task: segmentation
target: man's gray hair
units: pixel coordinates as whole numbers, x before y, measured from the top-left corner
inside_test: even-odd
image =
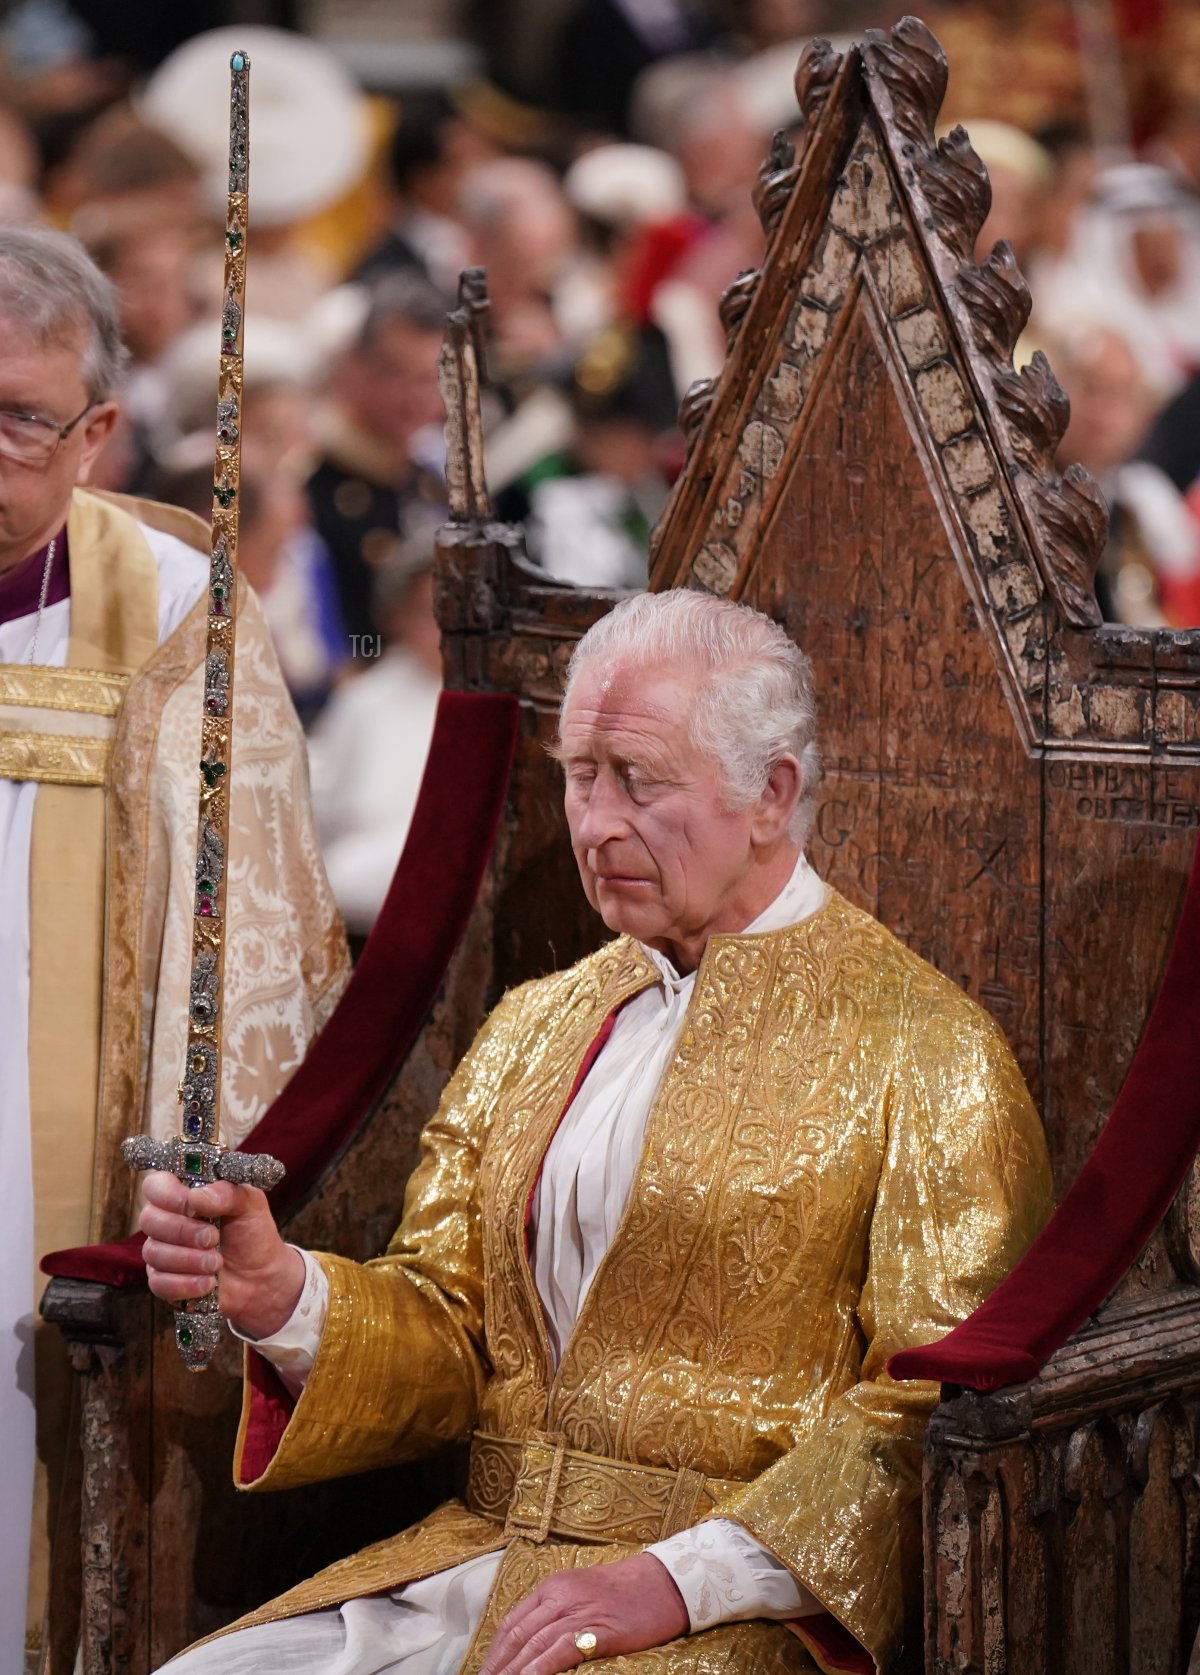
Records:
[[[382,330],[397,320],[416,331],[443,333],[446,327],[446,317],[453,304],[432,282],[413,272],[401,272],[378,279],[369,288],[368,305],[358,339],[359,352],[370,351]]]
[[[47,228],[0,227],[0,316],[22,326],[40,347],[62,344],[64,335],[76,335],[82,343],[84,381],[92,403],[106,400],[114,393],[129,356],[122,340],[116,291],[75,237]]]
[[[786,754],[795,757],[803,771],[801,796],[787,835],[804,845],[812,827],[821,772],[810,661],[780,626],[758,610],[693,590],[677,589],[657,594],[642,593],[624,601],[594,625],[577,645],[568,667],[563,702],[565,712],[575,680],[586,665],[601,659],[611,663],[631,663],[643,668],[678,667],[699,672],[703,681],[689,708],[689,731],[695,745],[719,764],[730,807],[743,808],[754,802],[764,789],[773,766]]]

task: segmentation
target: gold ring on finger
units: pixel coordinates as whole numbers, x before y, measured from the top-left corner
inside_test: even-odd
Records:
[[[586,1629],[576,1632],[573,1638],[575,1647],[584,1662],[589,1661],[596,1656],[598,1644],[596,1633]]]

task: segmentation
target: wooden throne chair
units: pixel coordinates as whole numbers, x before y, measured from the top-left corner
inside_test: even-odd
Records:
[[[803,644],[814,662],[827,772],[811,855],[820,872],[988,1006],[1007,1033],[1042,1111],[1063,1204],[1046,1232],[1000,1292],[943,1343],[896,1359],[893,1374],[942,1380],[925,1465],[925,1642],[910,1653],[929,1675],[1046,1675],[1046,1671],[1183,1673],[1200,1620],[1200,1230],[1190,1171],[1200,1132],[1200,878],[1187,876],[1200,822],[1200,634],[1102,626],[1091,588],[1106,512],[1086,474],[1054,466],[1068,407],[1043,357],[1017,372],[1011,358],[1030,300],[1007,246],[972,259],[991,193],[963,131],[934,142],[947,65],[925,26],[909,19],[842,55],[814,42],[798,66],[796,132],[778,137],[754,194],[767,239],[764,263],[725,294],[726,369],[682,403],[689,459],[655,534],[651,588],[700,587],[766,610]],[[440,541],[438,587],[448,685],[418,817],[387,906],[345,1000],[282,1098],[247,1143],[292,1163],[280,1202],[292,1238],[361,1257],[380,1249],[395,1218],[421,1123],[486,1009],[508,985],[581,957],[603,934],[578,891],[548,743],[571,647],[616,596],[555,586],[526,561],[520,532],[491,519],[479,418],[484,302],[479,276],[467,276],[444,351],[453,516]],[[460,1466],[448,1456],[415,1473],[234,1504],[227,1471],[236,1415],[235,1354],[202,1381],[182,1373],[129,1243],[55,1257],[44,1311],[66,1331],[82,1381],[84,1657],[86,1675],[142,1675],[181,1646],[342,1552],[417,1515]]]

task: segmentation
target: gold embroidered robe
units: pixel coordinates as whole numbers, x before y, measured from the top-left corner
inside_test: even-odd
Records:
[[[552,1568],[618,1557],[632,1546],[611,1541],[612,1507],[588,1521],[587,1496],[570,1511],[577,1539],[503,1523],[511,1479],[503,1481],[504,1443],[542,1435],[588,1455],[697,1475],[696,1515],[733,1517],[783,1561],[885,1670],[920,1657],[920,1453],[936,1386],[891,1382],[884,1365],[894,1351],[938,1337],[975,1308],[1021,1255],[1051,1208],[1050,1178],[1040,1124],[1001,1030],[974,1002],[836,893],[821,911],[789,930],[709,941],[674,1060],[657,1094],[624,1217],[555,1371],[525,1245],[527,1205],[548,1142],[605,1017],[658,976],[635,942],[621,937],[576,967],[511,992],[490,1017],[427,1127],[399,1228],[385,1256],[365,1267],[323,1255],[331,1287],[328,1319],[313,1369],[282,1434],[267,1434],[266,1403],[249,1382],[234,1471],[245,1488],[281,1488],[392,1463],[476,1432],[468,1506],[453,1501],[407,1532],[336,1564],[236,1626],[312,1610],[428,1575],[472,1555],[509,1546],[466,1669],[476,1669],[494,1622]],[[640,1672],[811,1670],[803,1626],[759,1622],[724,1626],[612,1664]]]

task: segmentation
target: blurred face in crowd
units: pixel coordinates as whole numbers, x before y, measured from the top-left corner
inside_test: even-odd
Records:
[[[1071,420],[1060,451],[1064,460],[1077,461],[1099,477],[1129,460],[1140,442],[1153,411],[1150,393],[1131,347],[1117,333],[1096,329],[1051,358],[1054,368],[1071,401]]]
[[[792,757],[783,757],[759,799],[741,811],[727,809],[721,765],[693,743],[687,718],[700,678],[688,668],[635,666],[598,660],[579,671],[562,716],[559,754],[565,771],[565,806],[573,849],[587,898],[611,931],[630,934],[671,957],[682,971],[696,968],[709,935],[743,929],[781,888],[798,852],[784,834],[800,792],[800,770]],[[764,857],[769,854],[773,870],[764,890]]]
[[[1185,258],[1185,232],[1178,218],[1166,214],[1141,218],[1130,231],[1130,250],[1136,275],[1143,291],[1151,298],[1162,296],[1175,288],[1183,274]]]
[[[1175,165],[1196,185],[1200,185],[1200,100],[1192,98],[1178,105],[1167,121],[1161,138]]]
[[[823,26],[818,15],[819,7],[811,0],[745,0],[737,22],[755,51],[790,42],[817,31]]]
[[[254,518],[248,520],[243,512],[238,543],[239,565],[249,584],[259,593],[267,591],[278,577],[285,543],[307,520],[307,502],[300,483],[285,471],[273,469],[257,445],[248,457],[256,489]]]
[[[1037,184],[1019,169],[993,161],[987,165],[992,193],[991,207],[976,242],[976,260],[983,261],[998,240],[1006,239],[1011,242],[1018,260],[1022,260],[1036,229],[1040,192]]]
[[[575,247],[577,225],[567,204],[553,193],[533,193],[515,202],[493,226],[476,229],[472,238],[477,260],[487,270],[492,297],[501,299],[501,306],[532,296],[547,297]]]
[[[62,427],[83,415],[47,460],[28,460],[0,451],[0,571],[12,567],[48,541],[64,523],[74,484],[88,481],[90,472],[116,421],[118,408],[110,401],[90,405],[84,374],[84,341],[67,333],[39,346],[21,323],[0,316],[0,411],[35,416]],[[40,426],[38,435],[55,442],[54,433]],[[0,431],[0,450],[9,446]]]
[[[194,310],[189,282],[192,263],[191,243],[180,231],[165,229],[156,233],[145,233],[125,240],[107,265],[108,274],[119,292],[122,333],[136,363],[152,364],[193,320]]]
[[[368,345],[354,350],[346,357],[337,380],[339,395],[350,417],[375,440],[391,450],[400,461],[406,458],[413,436],[425,426],[441,422],[443,412],[436,370],[442,342],[442,332],[420,329],[399,318],[382,322]]]
[[[399,602],[393,606],[382,627],[389,644],[401,645],[416,657],[428,671],[440,678],[442,671],[441,636],[434,605],[434,573],[431,568],[414,576]]]
[[[1054,177],[1037,201],[1031,230],[1032,242],[1038,249],[1060,255],[1067,249],[1077,216],[1089,198],[1098,169],[1096,155],[1089,144],[1077,143],[1069,146],[1057,159]]]
[[[285,465],[297,475],[306,475],[314,445],[312,422],[312,394],[301,384],[276,383],[245,389],[243,397],[243,433],[254,438],[257,451],[269,468]]]
[[[11,220],[33,219],[37,211],[36,187],[39,165],[38,152],[29,127],[16,111],[0,103],[0,215]]]
[[[577,450],[585,469],[611,477],[631,487],[653,477],[658,469],[657,435],[649,425],[635,418],[613,417],[579,422]]]
[[[754,186],[769,142],[747,118],[733,85],[717,85],[708,101],[685,123],[676,143],[678,160],[684,172],[691,199],[699,210],[718,219],[741,208]]]
[[[460,188],[464,174],[478,163],[490,160],[500,154],[470,124],[456,116],[447,116],[438,127],[438,157],[412,170],[405,184],[405,194],[416,204],[431,213],[453,219],[458,215]]]

